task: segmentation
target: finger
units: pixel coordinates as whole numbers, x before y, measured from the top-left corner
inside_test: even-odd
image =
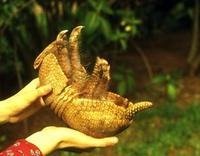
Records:
[[[84,148],[95,147],[103,147],[112,146],[116,144],[117,142],[118,144],[118,138],[116,137],[112,137],[99,139],[90,137],[90,140],[88,137],[87,141],[82,144],[79,145],[81,145],[80,148]]]
[[[99,139],[93,138],[74,138],[74,140],[63,141],[58,145],[58,148],[63,149],[61,148],[72,147],[83,149],[94,147],[106,147],[116,145],[114,144],[118,143],[118,138],[116,137],[112,137],[108,138]]]
[[[30,116],[39,110],[41,107],[40,105],[31,105],[30,107],[24,110],[23,111],[23,112],[16,115],[10,117],[9,120],[10,123],[15,123],[23,120],[24,119],[28,118]]]
[[[94,140],[91,140],[91,144],[93,142],[96,146],[97,147],[101,147],[112,146],[118,143],[118,141],[119,141],[117,137],[107,137],[109,138],[104,138],[100,139],[92,138]]]
[[[43,86],[28,92],[23,94],[18,95],[20,96],[15,96],[15,99],[14,96],[12,100],[15,100],[15,104],[17,106],[13,109],[20,111],[24,110],[25,109],[33,103],[34,101],[39,100],[39,98],[43,96],[48,94],[52,89],[50,85],[47,85]]]
[[[37,99],[39,104],[40,102],[39,98],[47,94],[52,90],[51,87],[52,86],[47,85],[45,86],[43,86],[23,94],[13,96],[7,100],[9,100],[9,102],[8,103],[11,116],[18,115],[18,113],[22,112],[28,107],[32,105],[30,104],[33,104]],[[41,104],[40,105],[41,107]]]
[[[42,97],[41,99],[40,97],[39,102],[41,106],[45,106],[45,103]]]
[[[112,146],[116,144],[117,142],[118,144],[118,139],[117,137],[113,137],[103,138],[99,139],[87,136],[87,137],[84,138],[88,141],[81,142],[83,141],[79,142],[82,144],[80,144],[83,148],[96,147],[103,147]]]
[[[36,89],[37,91],[36,95],[37,97],[41,97],[45,95],[46,95],[51,92],[52,88],[51,85],[44,85],[46,86],[42,86]]]
[[[52,89],[50,85],[47,85],[40,87],[34,90],[27,93],[26,92],[26,97],[24,93],[24,96],[23,96],[26,103],[31,103],[35,101],[37,99],[45,95],[46,95],[51,92]]]
[[[39,79],[40,78],[36,78],[34,79],[29,83],[21,90],[16,94],[21,94],[25,92],[30,91],[38,87],[39,87],[40,84]]]
[[[117,137],[99,138],[95,138],[87,135],[78,131],[71,129],[62,128],[60,134],[62,133],[63,141],[59,144],[59,148],[63,148],[67,146],[70,147],[86,148],[93,147],[101,147],[112,146],[114,145],[118,142],[118,138]],[[70,139],[70,143],[69,141]]]

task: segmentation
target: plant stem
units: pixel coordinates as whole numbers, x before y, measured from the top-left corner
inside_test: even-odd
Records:
[[[147,57],[146,56],[143,51],[139,46],[134,43],[133,44],[133,45],[138,53],[141,57],[143,61],[145,66],[150,80],[152,80],[153,76],[153,72],[150,64]]]
[[[193,25],[192,40],[190,49],[189,54],[187,60],[190,66],[190,75],[194,75],[194,74],[200,63],[199,62],[197,57],[198,53],[199,31],[199,17],[200,17],[199,13],[199,9],[200,5],[199,4],[199,0],[195,0],[194,12],[193,17]]]

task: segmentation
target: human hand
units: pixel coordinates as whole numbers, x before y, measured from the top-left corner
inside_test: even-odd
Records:
[[[116,137],[100,138],[94,138],[92,137],[75,130],[69,128],[59,127],[55,127],[51,126],[53,127],[47,127],[40,131],[33,134],[27,138],[25,139],[29,142],[37,146],[41,151],[44,155],[46,155],[53,151],[57,149],[68,148],[73,147],[83,149],[94,147],[102,147],[111,146],[115,145],[118,141],[118,138]]]
[[[5,100],[1,101],[0,102],[0,123],[3,122],[7,122],[14,123],[20,121],[36,112],[38,110],[39,110],[44,103],[41,97],[48,94],[51,91],[51,87],[48,85],[39,87],[40,83],[38,78],[37,78],[33,80],[15,95]]]

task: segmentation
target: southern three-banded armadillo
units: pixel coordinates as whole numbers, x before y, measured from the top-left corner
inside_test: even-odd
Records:
[[[50,84],[54,90],[47,96],[43,99],[48,106],[70,127],[77,130],[94,137],[103,137],[116,135],[128,127],[132,121],[135,113],[148,108],[152,106],[152,103],[147,101],[135,103],[134,104],[127,99],[117,94],[108,91],[108,87],[110,79],[110,67],[108,63],[105,59],[97,57],[93,72],[89,75],[81,63],[79,53],[79,45],[78,41],[82,27],[81,25],[72,30],[68,41],[66,37],[67,30],[61,31],[58,35],[55,41],[54,41],[47,46],[36,59],[34,63],[34,68],[39,70],[39,77],[41,85]]]

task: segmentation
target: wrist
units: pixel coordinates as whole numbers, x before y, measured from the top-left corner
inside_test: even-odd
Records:
[[[0,102],[0,124],[3,124],[9,121],[10,116],[9,111],[8,102],[5,100],[1,101]]]
[[[33,144],[39,148],[44,155],[46,155],[50,153],[51,152],[56,149],[59,142],[59,141],[58,137],[54,136],[54,134],[55,132],[51,130],[47,130],[45,127],[44,129],[40,131],[33,134],[25,139],[27,141]]]

